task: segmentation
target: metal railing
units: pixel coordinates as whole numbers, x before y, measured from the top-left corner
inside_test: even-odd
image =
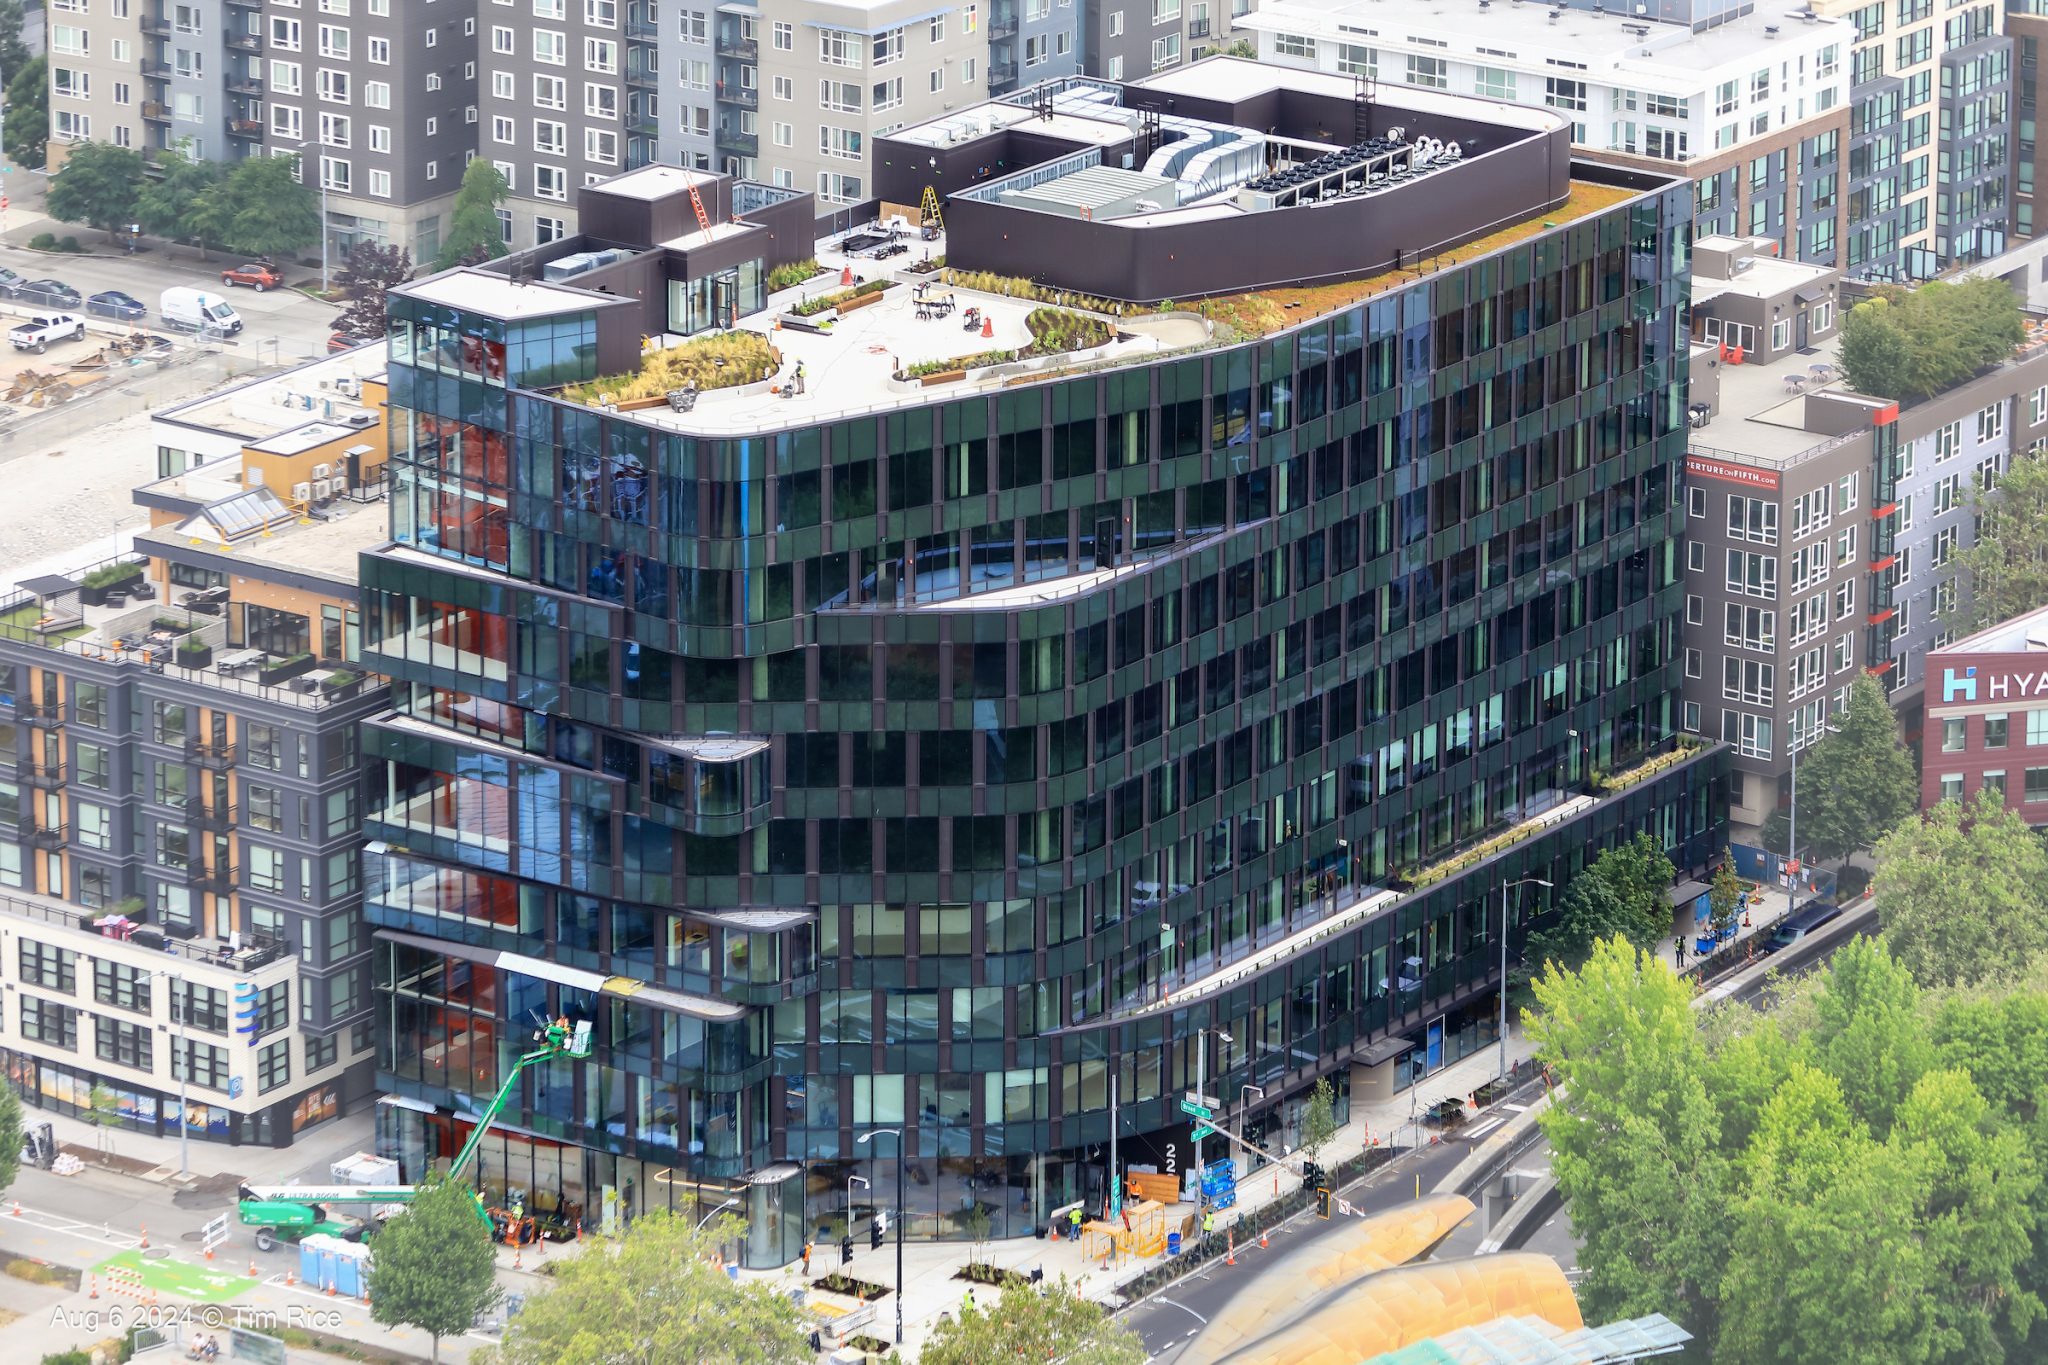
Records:
[[[286,945],[265,935],[245,935],[239,949],[229,949],[226,945],[202,944],[164,933],[160,926],[149,926],[141,913],[131,913],[128,917],[163,935],[162,951],[194,962],[240,971],[252,971],[286,957]],[[91,921],[105,913],[66,903],[31,900],[13,894],[0,894],[0,913],[63,928],[96,939],[114,937],[91,927]]]

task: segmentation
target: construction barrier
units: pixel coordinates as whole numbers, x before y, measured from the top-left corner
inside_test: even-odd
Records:
[[[157,1301],[157,1294],[143,1282],[140,1271],[123,1267],[112,1267],[107,1272],[108,1292],[134,1299],[139,1305],[154,1306]]]

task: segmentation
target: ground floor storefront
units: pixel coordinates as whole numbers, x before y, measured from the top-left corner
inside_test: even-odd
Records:
[[[179,1136],[179,1095],[129,1084],[122,1079],[10,1049],[0,1048],[0,1066],[25,1108],[90,1120],[95,1113],[94,1088],[99,1088],[98,1121],[107,1127],[157,1137]],[[234,1103],[241,1097],[189,1091],[183,1107],[186,1138],[237,1146],[289,1147],[304,1132],[339,1116],[366,1098],[374,1075],[366,1056],[362,1065],[286,1097],[253,1106]]]

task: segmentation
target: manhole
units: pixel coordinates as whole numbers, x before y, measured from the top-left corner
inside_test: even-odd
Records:
[[[163,1259],[169,1256],[169,1249],[164,1247],[149,1247],[140,1251],[141,1256],[146,1259]]]
[[[189,1231],[181,1235],[181,1240],[185,1242],[197,1243],[203,1240],[203,1232],[196,1231]]]

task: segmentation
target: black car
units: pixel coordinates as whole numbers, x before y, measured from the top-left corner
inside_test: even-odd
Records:
[[[115,290],[93,294],[86,302],[85,309],[88,315],[123,321],[141,321],[147,316],[147,310],[141,302],[123,292]]]
[[[0,294],[12,298],[26,282],[25,278],[17,272],[4,267],[0,267]]]
[[[1813,902],[1783,920],[1763,946],[1765,953],[1774,953],[1795,944],[1818,928],[1840,917],[1844,912],[1839,905],[1826,902]]]
[[[19,287],[13,296],[19,301],[33,305],[69,309],[79,307],[82,302],[82,295],[70,286],[55,279],[44,278],[29,281]]]

